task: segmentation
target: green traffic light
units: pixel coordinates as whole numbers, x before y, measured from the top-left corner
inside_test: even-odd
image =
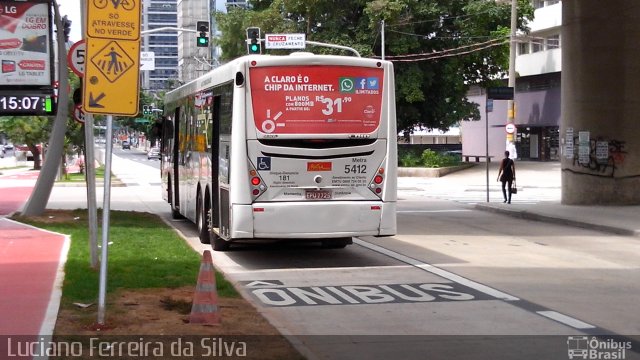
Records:
[[[208,46],[208,38],[203,36],[199,36],[198,38],[197,36],[197,46],[200,47],[204,47]]]
[[[250,46],[250,50],[252,53],[256,53],[259,52],[259,46],[256,44],[251,44]]]

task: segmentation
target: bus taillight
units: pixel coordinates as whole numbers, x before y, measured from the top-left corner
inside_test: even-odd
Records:
[[[372,181],[369,185],[370,190],[374,193],[379,197],[382,197],[382,192],[384,180],[384,176],[383,175],[385,171],[382,167],[378,169],[378,170]]]
[[[249,179],[251,187],[250,192],[251,190],[252,200],[255,200],[262,194],[267,190],[267,187],[256,170],[253,168],[249,170]],[[252,163],[250,167],[253,167]]]

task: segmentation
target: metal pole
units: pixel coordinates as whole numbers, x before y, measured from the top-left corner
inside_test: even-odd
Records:
[[[509,73],[508,86],[513,87],[515,93],[516,73],[515,65],[516,59],[516,41],[517,19],[517,0],[512,0],[511,13],[510,45],[509,60]],[[513,123],[515,119],[515,100],[508,100],[508,116],[507,123]],[[513,134],[507,134],[506,143],[507,143],[506,150],[512,151],[516,148],[512,145],[514,141]]]
[[[84,131],[85,139],[85,169],[87,188],[87,198],[88,218],[89,236],[90,264],[91,268],[98,269],[98,231],[97,208],[96,181],[95,160],[94,123],[93,115],[86,112],[85,117]],[[86,11],[87,7],[85,1],[80,1],[81,13],[81,26],[83,37],[85,39],[86,27]]]
[[[112,129],[113,115],[107,115],[106,143],[105,160],[104,183],[103,213],[102,230],[102,242],[99,285],[98,316],[97,323],[101,325],[105,325],[106,290],[107,286],[108,243],[109,239],[110,196],[111,184],[111,164],[113,143],[112,140]]]
[[[310,45],[327,47],[332,48],[344,50],[352,52],[358,57],[361,57],[360,53],[356,50],[353,48],[345,46],[334,44],[325,43],[313,41],[306,40],[306,44]]]
[[[384,60],[385,60],[385,22],[383,19],[381,22],[381,59]]]
[[[486,159],[485,157],[486,167],[486,202],[489,203],[489,129],[488,125],[489,121],[488,114],[489,114],[488,107],[488,100],[485,100],[485,151]]]

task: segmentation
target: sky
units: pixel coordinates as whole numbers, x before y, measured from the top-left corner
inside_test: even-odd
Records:
[[[57,0],[60,10],[61,16],[67,15],[72,22],[70,37],[70,40],[74,42],[78,41],[82,39],[81,26],[81,16],[80,1],[89,1],[87,0]],[[224,11],[225,7],[224,8],[225,0],[219,0],[216,2],[216,6],[219,11]],[[201,0],[204,1],[210,1],[208,0]]]

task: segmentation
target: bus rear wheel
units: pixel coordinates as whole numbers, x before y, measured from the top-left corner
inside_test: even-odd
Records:
[[[198,196],[197,215],[196,213],[197,225],[200,242],[203,244],[209,244],[211,241],[211,237],[209,227],[210,229],[208,218],[208,209],[204,206],[202,196]]]
[[[179,211],[179,209],[175,206],[173,197],[172,184],[170,179],[169,178],[168,184],[168,188],[167,193],[168,203],[170,204],[171,210],[171,216],[173,220],[181,219],[183,218]]]
[[[229,250],[230,244],[229,242],[216,235],[217,234],[212,234],[212,242],[211,240],[212,247],[214,251],[225,251]]]
[[[353,243],[353,241],[351,237],[345,237],[343,238],[338,238],[326,239],[322,240],[321,245],[323,248],[332,249],[340,249],[344,248],[348,245]]]

